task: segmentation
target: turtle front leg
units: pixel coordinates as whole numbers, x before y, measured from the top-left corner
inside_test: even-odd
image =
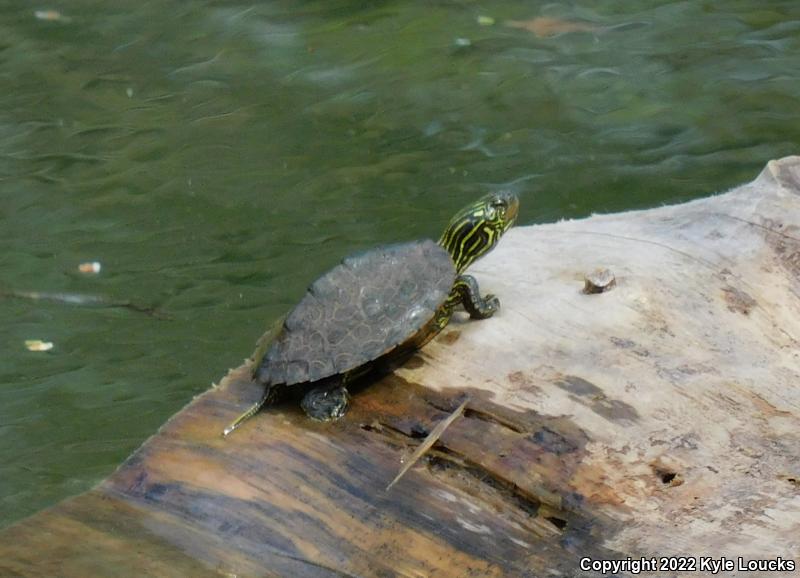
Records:
[[[491,317],[500,307],[499,299],[491,294],[481,297],[478,284],[475,278],[469,275],[459,275],[456,279],[448,297],[436,313],[434,318],[429,324],[426,330],[421,332],[421,337],[414,346],[419,349],[425,345],[447,326],[456,307],[461,304],[469,314],[472,319],[485,319]]]
[[[499,299],[495,296],[491,294],[481,297],[478,284],[475,278],[469,275],[459,275],[456,280],[448,300],[448,304],[452,308],[461,303],[473,319],[485,319],[490,317],[499,309],[500,305]]]

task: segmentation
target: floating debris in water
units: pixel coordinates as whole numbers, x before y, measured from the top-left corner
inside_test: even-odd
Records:
[[[55,21],[68,22],[70,19],[64,16],[63,14],[56,10],[38,10],[34,12],[34,15],[37,19],[47,21]]]
[[[572,32],[595,32],[603,30],[603,28],[591,22],[566,20],[558,18],[548,17],[537,17],[530,20],[517,21],[515,20],[506,21],[504,26],[515,28],[523,29],[533,33],[538,37],[543,38],[551,37]]]
[[[44,352],[53,349],[54,345],[52,342],[47,342],[37,339],[32,340],[25,340],[25,344],[26,348],[30,351],[39,352]]]
[[[97,274],[101,272],[102,266],[100,262],[95,261],[93,262],[85,262],[80,264],[78,268],[81,273],[88,274]]]
[[[471,41],[467,38],[460,37],[455,39],[455,45],[459,47],[468,47],[472,45]]]
[[[491,26],[495,24],[495,20],[494,18],[490,16],[481,15],[477,17],[477,23],[482,26]]]
[[[0,299],[7,298],[14,298],[27,299],[35,301],[47,301],[72,305],[94,307],[125,308],[161,319],[171,319],[171,315],[152,306],[144,304],[139,304],[124,300],[113,300],[102,296],[70,293],[57,293],[30,291],[10,290],[0,288]]]

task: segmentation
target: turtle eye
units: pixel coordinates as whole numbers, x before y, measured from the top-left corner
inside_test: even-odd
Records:
[[[500,199],[495,199],[491,204],[494,214],[501,219],[505,218],[507,208],[507,204],[504,200]]]

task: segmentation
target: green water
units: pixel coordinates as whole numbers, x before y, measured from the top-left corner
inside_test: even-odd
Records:
[[[0,525],[4,525],[97,483],[172,414],[248,355],[263,328],[297,299],[310,281],[348,252],[386,242],[438,235],[451,213],[480,194],[501,186],[522,195],[521,224],[683,201],[751,180],[769,159],[800,152],[800,9],[796,0],[651,2],[628,0],[588,3],[275,1],[255,5],[191,0],[152,2],[78,0],[39,6],[17,0],[0,3],[0,288],[90,294],[159,307],[166,319],[123,308],[100,308],[9,298],[0,301]],[[506,24],[551,17],[580,30],[552,35]],[[25,339],[52,341],[55,349],[44,354],[26,351]],[[77,264],[97,260],[104,266],[99,276],[80,275]],[[36,10],[60,10],[61,18],[36,18]]]

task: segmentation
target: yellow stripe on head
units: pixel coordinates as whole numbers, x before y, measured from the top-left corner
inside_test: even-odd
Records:
[[[513,224],[518,213],[519,201],[514,193],[506,192],[488,194],[457,213],[450,222],[439,241],[440,245],[448,251],[459,274],[473,262],[493,249],[500,238]]]

